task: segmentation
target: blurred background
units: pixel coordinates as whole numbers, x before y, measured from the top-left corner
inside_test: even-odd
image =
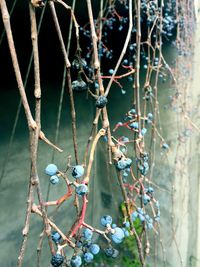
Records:
[[[156,190],[156,198],[160,201],[161,217],[159,238],[155,241],[148,260],[149,266],[200,266],[199,255],[199,168],[200,164],[199,139],[199,109],[199,76],[200,56],[199,24],[194,39],[194,53],[183,58],[188,62],[188,68],[193,68],[192,77],[185,79],[184,69],[180,87],[181,100],[175,103],[174,96],[177,92],[174,88],[170,79],[160,80],[158,95],[162,133],[170,148],[168,152],[162,150],[157,142],[155,165],[152,175]],[[8,267],[16,266],[17,258],[22,238],[22,232],[25,216],[26,204],[30,167],[30,161],[28,131],[23,108],[20,109],[20,100],[9,51],[6,37],[3,31],[3,23],[0,19],[1,38],[0,45],[0,88],[1,92],[0,103],[0,226],[0,265]],[[39,35],[39,45],[42,97],[42,129],[48,138],[54,142],[56,134],[57,115],[59,110],[64,65],[61,51],[50,11],[46,8]],[[90,186],[91,190],[87,222],[100,228],[99,218],[105,214],[110,214],[118,223],[119,208],[122,200],[114,166],[108,166],[105,142],[103,138],[98,145],[95,162],[92,172],[93,178]],[[57,145],[65,151],[62,153],[56,152],[40,140],[38,158],[38,170],[43,194],[45,198],[50,187],[49,199],[54,200],[66,192],[62,182],[57,186],[49,185],[48,177],[44,173],[45,166],[53,161],[62,171],[66,168],[67,157],[72,154],[72,164],[74,164],[72,140],[70,106],[67,90],[64,90],[63,99]],[[25,81],[31,53],[30,23],[28,5],[21,1],[16,1],[12,12],[11,23],[22,76]],[[82,161],[95,112],[94,100],[86,92],[74,94],[77,119],[77,129],[79,156]],[[122,120],[125,114],[131,107],[133,90],[130,82],[126,78],[122,82],[125,95],[118,86],[113,85],[108,98],[108,112],[112,130],[117,122]],[[42,228],[41,220],[36,216],[32,216],[27,250],[23,266],[36,266],[37,245]],[[74,214],[72,203],[73,199],[69,199],[60,209],[54,218],[61,228],[68,229]],[[165,41],[163,51],[167,63],[172,66],[179,55],[171,42]],[[69,15],[59,4],[57,8],[59,20],[65,40],[67,40],[68,33]],[[78,23],[83,26],[88,21],[85,1],[77,1],[75,12],[78,19]],[[32,66],[27,82],[26,90],[29,102],[33,111],[34,105],[34,98],[33,93],[34,83]],[[111,35],[110,43],[115,51],[119,53],[126,31]],[[50,252],[45,244],[42,253],[41,266],[45,267],[49,265]],[[181,113],[180,104],[183,99],[187,105],[187,111],[191,121],[184,118]],[[109,62],[105,62],[103,70],[105,74],[116,65],[114,59]],[[133,266],[119,261],[100,264],[104,266]],[[94,17],[98,15],[98,1],[93,1],[94,11]],[[116,132],[116,137],[130,134],[122,129]],[[70,60],[73,60],[74,50],[73,39],[70,52]],[[12,10],[14,1],[7,1],[8,10]],[[80,42],[83,47],[88,43],[83,37]],[[37,9],[37,15],[39,19],[43,9]],[[145,82],[143,76],[144,68],[141,72],[141,83]],[[49,208],[48,212],[52,212],[55,208]],[[150,238],[154,241],[154,232]],[[95,266],[101,265],[97,262]],[[71,4],[71,0],[66,3]]]

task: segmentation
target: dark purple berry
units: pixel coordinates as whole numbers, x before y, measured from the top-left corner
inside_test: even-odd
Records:
[[[53,267],[57,267],[61,266],[64,260],[64,257],[60,254],[56,253],[58,254],[53,255],[51,261],[51,263]]]
[[[97,108],[101,108],[105,107],[108,101],[106,97],[104,96],[99,96],[96,102],[96,106]]]

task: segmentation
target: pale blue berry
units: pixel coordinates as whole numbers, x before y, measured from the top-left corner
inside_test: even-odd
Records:
[[[130,235],[130,234],[128,230],[125,230],[124,233],[125,237],[131,236]]]
[[[114,229],[118,226],[116,224],[112,224],[112,228]]]
[[[80,267],[82,263],[82,260],[80,256],[78,255],[74,256],[73,256],[70,263],[71,265],[71,267]]]
[[[138,122],[131,122],[133,123],[129,124],[130,127],[134,129],[138,129],[139,127],[139,126]]]
[[[141,133],[142,137],[143,136],[146,134],[147,130],[146,128],[142,128]]]
[[[109,73],[111,76],[114,72],[114,70],[113,69],[109,69]]]
[[[85,239],[91,239],[93,235],[93,233],[90,229],[86,228],[85,230],[84,228],[83,235]]]
[[[74,165],[72,172],[72,176],[76,179],[81,177],[81,175],[82,177],[84,173],[84,169],[82,165],[76,165],[75,167]]]
[[[61,236],[58,232],[54,231],[53,231],[51,235],[52,239],[55,243],[59,243],[59,242],[61,238]]]
[[[50,183],[54,185],[58,184],[59,182],[59,177],[56,175],[54,175],[50,177]]]
[[[118,244],[122,242],[124,238],[125,237],[124,232],[121,228],[117,227],[114,229],[115,231],[111,236],[112,239],[114,243]]]
[[[45,170],[45,173],[50,176],[55,175],[57,173],[58,169],[56,165],[54,164],[51,164],[47,165],[47,166]]]
[[[103,226],[111,225],[112,223],[112,217],[109,215],[104,215],[106,216],[102,216],[100,221]]]
[[[82,196],[88,192],[88,187],[84,184],[79,184],[76,188],[76,193],[81,196]]]
[[[116,164],[117,169],[120,170],[124,170],[127,166],[126,160],[124,159],[120,159],[122,160],[118,160]]]
[[[134,222],[138,216],[138,212],[136,211],[134,211],[131,216],[132,218],[133,223]]]
[[[92,253],[88,252],[87,251],[84,255],[84,261],[87,263],[93,262],[92,261],[94,257]]]
[[[99,253],[100,249],[99,245],[95,244],[92,244],[90,247],[90,252],[95,255]]]

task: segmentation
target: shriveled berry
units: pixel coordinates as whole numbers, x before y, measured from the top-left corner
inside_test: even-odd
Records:
[[[99,96],[96,102],[96,107],[100,109],[101,108],[105,107],[108,101],[106,97],[107,96]]]
[[[56,165],[54,164],[51,164],[47,165],[47,166],[45,170],[45,173],[50,176],[55,175],[57,173],[58,169]]]
[[[106,256],[111,257],[112,257],[113,253],[114,253],[114,249],[111,247],[107,247],[109,248],[104,249]]]
[[[119,251],[117,249],[113,249],[112,259],[113,258],[117,258],[119,254]]]
[[[72,88],[74,91],[78,91],[79,92],[87,90],[88,88],[87,84],[81,79],[77,80],[76,80],[72,82]]]
[[[75,167],[74,165],[72,172],[72,176],[75,178],[80,178],[84,173],[84,169],[82,165],[76,165]]]
[[[87,61],[86,63],[85,59],[81,58],[77,58],[73,60],[72,64],[72,68],[76,70],[80,70],[82,68],[86,68],[87,66]]]
[[[64,260],[64,257],[60,254],[56,253],[58,254],[53,255],[51,261],[51,263],[53,267],[57,267],[61,266]]]

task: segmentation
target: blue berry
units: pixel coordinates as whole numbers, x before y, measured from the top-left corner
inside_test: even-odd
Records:
[[[136,211],[134,211],[131,215],[133,223],[135,221],[138,216],[138,212]]]
[[[125,227],[128,228],[130,227],[130,222],[128,221],[125,222]]]
[[[86,228],[85,230],[84,228],[83,235],[85,238],[86,239],[91,239],[93,235],[93,233],[90,229]]]
[[[118,160],[116,166],[118,170],[123,170],[127,167],[127,163],[126,163],[125,159],[120,159],[122,160]]]
[[[126,59],[125,58],[122,64],[127,65],[128,65],[128,60]]]
[[[56,165],[54,164],[50,164],[46,167],[45,172],[46,174],[50,176],[55,175],[57,173],[58,169]]]
[[[125,136],[122,136],[122,140],[124,143],[129,142],[129,138]]]
[[[163,143],[162,148],[165,149],[169,149],[169,145],[167,143]]]
[[[84,184],[79,184],[76,188],[76,193],[81,196],[82,196],[88,192],[88,187]]]
[[[130,236],[130,234],[128,230],[126,230],[125,229],[124,234],[126,237]]]
[[[119,256],[119,251],[113,248],[113,247],[109,247],[104,250],[104,251],[107,257],[117,258],[118,254]]]
[[[98,82],[95,82],[94,85],[95,89],[99,89],[99,85]]]
[[[53,267],[57,267],[61,266],[64,260],[64,257],[60,254],[56,253],[58,254],[53,255],[51,261],[51,263]]]
[[[87,263],[93,262],[92,261],[94,257],[92,253],[88,252],[87,251],[84,255],[84,261]]]
[[[107,225],[111,225],[112,223],[112,217],[110,215],[106,215],[100,218],[102,219],[100,220],[102,225],[106,227]]]
[[[146,134],[147,130],[146,128],[142,128],[141,133],[142,137],[143,136]]]
[[[153,114],[152,113],[148,113],[147,116],[148,119],[151,120],[153,119]]]
[[[133,123],[129,124],[130,127],[134,129],[138,129],[139,127],[139,126],[138,122],[131,122]]]
[[[59,242],[61,238],[61,236],[58,232],[54,231],[53,231],[51,235],[52,239],[55,243],[59,243]]]
[[[128,174],[125,170],[122,175],[124,176],[122,177],[128,177]]]
[[[145,220],[145,219],[144,215],[140,214],[138,216],[141,222],[144,222]]]
[[[154,193],[154,189],[152,187],[148,187],[147,191],[149,192],[147,193],[152,193],[150,194]]]
[[[76,245],[79,249],[80,248],[83,246],[83,242],[80,240],[79,239],[76,243]]]
[[[147,227],[148,229],[152,229],[153,228],[153,224],[151,223],[147,223]]]
[[[117,227],[113,230],[115,230],[114,234],[111,235],[111,237],[114,243],[118,244],[122,242],[124,238],[125,237],[124,232],[121,228]]]
[[[119,251],[117,249],[113,249],[112,259],[113,258],[117,258],[119,254]]]
[[[101,95],[103,96],[99,96],[96,102],[96,107],[100,109],[106,106],[106,105],[108,101],[106,97],[106,96]]]
[[[132,160],[130,158],[126,158],[126,167],[130,167],[132,163]]]
[[[77,80],[76,80],[72,82],[72,89],[75,91],[79,91],[79,92],[87,90],[88,88],[87,84],[81,79]]]
[[[54,185],[59,183],[59,177],[56,175],[54,175],[50,177],[50,181],[52,185],[53,184]]]
[[[146,194],[144,194],[143,198],[143,202],[145,206],[146,205],[150,202],[151,198]]]
[[[92,244],[90,247],[90,252],[95,255],[99,253],[100,249],[99,245],[95,244]]]
[[[72,172],[72,176],[75,178],[80,178],[84,173],[84,169],[82,165],[76,165],[75,167],[74,165]]]
[[[80,256],[78,255],[74,256],[73,256],[70,263],[71,263],[71,267],[80,267],[82,263],[82,260]]]
[[[112,228],[114,229],[118,226],[116,224],[112,224]]]
[[[113,253],[114,253],[114,249],[111,247],[109,247],[104,250],[106,255],[106,256],[111,257],[112,257]]]
[[[114,70],[113,69],[109,69],[109,73],[111,76],[114,72]]]

